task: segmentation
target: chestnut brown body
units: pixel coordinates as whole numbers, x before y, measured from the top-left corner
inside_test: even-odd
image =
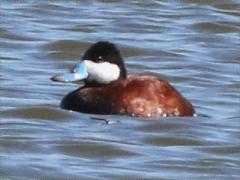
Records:
[[[193,116],[195,112],[193,107],[190,102],[183,97],[175,88],[165,81],[153,76],[130,76],[127,78],[118,80],[106,85],[97,87],[83,87],[76,90],[65,96],[61,103],[61,105],[63,108],[81,112],[97,114],[120,114],[133,116],[140,117],[150,117],[183,116]]]

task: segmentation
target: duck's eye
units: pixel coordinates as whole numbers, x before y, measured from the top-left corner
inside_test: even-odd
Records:
[[[98,59],[101,60],[102,60],[102,56],[99,56]]]

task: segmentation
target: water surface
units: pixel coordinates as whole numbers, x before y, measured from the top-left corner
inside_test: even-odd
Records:
[[[1,67],[0,76],[1,85],[0,90],[1,97],[0,146],[0,179],[15,179],[53,178],[122,179],[235,179],[240,179],[240,144],[239,140],[240,118],[240,96],[239,17],[240,4],[237,0],[225,1],[161,1],[157,0],[145,1],[112,0],[66,1],[25,1],[1,1],[0,38],[1,51],[0,56]],[[80,84],[63,84],[50,81],[50,77],[72,67],[79,59],[89,45],[99,40],[106,40],[116,43],[125,59],[129,74],[152,74],[170,82],[193,103],[199,116],[195,118],[164,118],[156,120],[147,120],[115,115],[104,115],[100,116],[67,111],[60,108],[59,103],[64,95],[77,88]]]

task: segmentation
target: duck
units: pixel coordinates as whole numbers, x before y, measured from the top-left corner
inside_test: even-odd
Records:
[[[195,116],[196,113],[192,104],[175,88],[166,81],[156,76],[148,75],[127,75],[127,70],[119,50],[114,43],[106,41],[99,41],[89,47],[83,55],[79,63],[68,72],[56,75],[50,78],[52,81],[73,83],[81,81],[84,85],[66,95],[62,100],[60,104],[61,108],[82,113],[95,114],[111,114],[132,116],[142,118],[154,118],[174,116],[178,117],[185,116]]]

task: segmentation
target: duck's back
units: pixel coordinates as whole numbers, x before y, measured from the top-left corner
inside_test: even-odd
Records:
[[[118,114],[121,105],[123,114],[126,114],[134,116],[143,117],[149,117],[172,116],[193,116],[194,112],[193,106],[179,93],[176,89],[166,82],[156,77],[150,76],[130,76],[128,80],[124,87],[124,91],[120,91],[119,96],[119,102],[121,102],[120,106],[115,108]]]

